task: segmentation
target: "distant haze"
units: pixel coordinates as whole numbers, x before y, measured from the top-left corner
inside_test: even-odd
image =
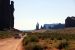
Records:
[[[55,23],[65,23],[65,20],[67,16],[75,16],[75,0],[14,0],[15,4],[15,14],[14,12],[15,19],[15,28],[22,30],[31,30],[35,29],[36,24],[37,22],[41,25],[46,24],[50,23],[48,24]]]

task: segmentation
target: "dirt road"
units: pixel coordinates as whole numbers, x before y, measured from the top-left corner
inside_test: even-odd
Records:
[[[23,39],[24,38],[19,39],[9,38],[10,39],[6,39],[0,40],[0,50],[22,50],[22,49],[21,46],[22,48],[21,44],[23,43],[21,43]]]

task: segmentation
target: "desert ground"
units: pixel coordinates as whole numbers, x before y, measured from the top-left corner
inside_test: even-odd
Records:
[[[21,46],[21,42],[23,38],[19,39],[9,38],[5,39],[0,40],[0,50],[22,50]]]

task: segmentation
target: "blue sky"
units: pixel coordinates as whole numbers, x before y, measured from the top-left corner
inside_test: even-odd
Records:
[[[37,22],[41,25],[45,24],[45,23],[49,24],[54,23],[65,23],[65,20],[67,16],[75,16],[75,0],[14,0],[15,4],[15,14],[14,12],[15,20],[15,28],[22,30],[28,30],[35,29],[36,24]]]

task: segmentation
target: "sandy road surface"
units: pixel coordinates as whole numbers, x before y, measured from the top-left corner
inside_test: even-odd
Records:
[[[22,39],[23,41],[23,38],[19,39],[10,38],[8,39],[0,40],[0,50],[21,50],[21,44],[20,46]]]

